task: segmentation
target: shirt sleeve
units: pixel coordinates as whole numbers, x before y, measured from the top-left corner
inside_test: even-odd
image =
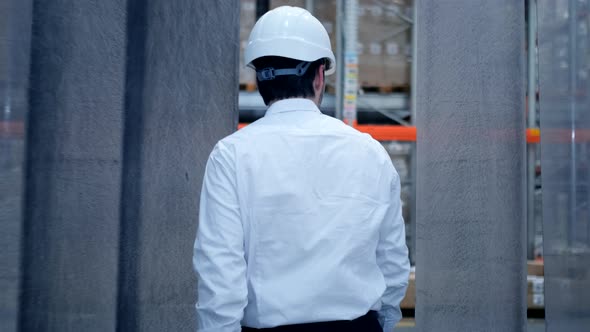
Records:
[[[199,223],[194,247],[193,264],[198,279],[196,311],[197,317],[197,331],[204,332],[237,332],[241,331],[240,321],[242,320],[247,299],[246,264],[244,250],[244,234],[241,220],[236,188],[236,178],[234,164],[229,150],[218,143],[211,154],[207,163],[202,189],[200,202]]]
[[[393,174],[390,193],[390,206],[381,227],[379,241],[377,249],[377,262],[384,276],[386,285],[386,289],[382,298],[382,307],[378,314],[379,320],[384,332],[392,332],[394,327],[401,318],[400,303],[405,295],[408,284],[410,266],[408,256],[408,250],[406,245],[404,221],[401,212],[400,188],[401,186],[399,177],[392,165],[389,165]]]

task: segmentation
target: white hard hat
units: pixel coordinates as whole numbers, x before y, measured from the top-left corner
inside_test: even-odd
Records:
[[[324,58],[328,59],[326,66],[326,75],[332,74],[335,70],[335,57],[331,49],[330,39],[326,30],[320,22],[306,10],[302,8],[287,6],[281,6],[266,13],[257,21],[251,32],[245,51],[244,60],[248,66],[253,67],[252,63],[255,59],[266,56],[277,56],[309,62]]]

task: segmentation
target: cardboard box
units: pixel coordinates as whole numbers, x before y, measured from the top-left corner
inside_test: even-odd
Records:
[[[544,276],[527,276],[527,305],[529,309],[539,309],[544,308]]]
[[[527,264],[527,274],[530,276],[544,276],[544,262],[542,261],[528,261]]]
[[[409,7],[402,1],[388,2],[385,6],[381,1],[371,0],[360,0],[359,4],[358,21],[358,42],[357,46],[359,73],[359,87],[394,87],[408,85],[410,81],[410,65],[407,52],[411,38],[411,29],[403,30],[408,24],[394,14],[393,10],[397,9],[403,12]],[[314,14],[322,23],[330,35],[333,50],[336,50],[336,0],[315,1]],[[335,75],[327,78],[328,85],[334,84]],[[394,32],[404,30],[400,33],[394,33]]]
[[[528,294],[527,297],[527,305],[528,309],[543,309],[544,307],[544,295],[542,294]]]
[[[359,70],[359,86],[364,87],[397,87],[409,85],[410,81],[410,65],[409,58],[411,50],[411,25],[394,13],[398,12],[407,16],[409,5],[404,1],[395,1],[384,3],[379,1],[371,0],[360,0],[359,5],[359,30],[358,34]]]
[[[411,74],[410,75],[411,30],[410,25],[397,15],[396,11],[406,16],[411,16],[411,0],[394,0],[385,2],[374,0],[360,0],[358,14],[359,24],[358,39],[359,87],[373,87],[396,88],[409,86]],[[241,44],[240,67],[240,83],[254,81],[254,74],[252,70],[243,68],[243,48],[256,19],[256,5],[254,0],[242,0],[240,31]],[[331,0],[314,1],[313,14],[325,27],[330,37],[333,51],[337,43],[335,37],[336,29],[336,0]],[[305,0],[271,0],[269,5],[270,9],[286,5],[305,8]],[[334,87],[335,82],[335,74],[326,77],[328,88]]]
[[[408,287],[406,293],[406,294],[400,305],[400,308],[405,309],[414,309],[416,304],[416,291],[415,276],[414,272],[411,272],[410,275]]]

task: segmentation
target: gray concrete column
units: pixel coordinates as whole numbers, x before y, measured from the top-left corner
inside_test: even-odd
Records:
[[[11,332],[16,331],[17,321],[20,270],[21,244],[23,188],[24,132],[27,110],[27,100],[32,8],[32,0],[0,0],[0,13],[10,13],[10,15],[2,15],[0,19],[0,331]]]
[[[24,207],[23,250],[20,326],[21,331],[113,331],[115,327],[117,290],[119,234],[119,211],[125,71],[125,2],[116,0],[97,1],[55,0],[51,1],[34,1],[29,103],[30,107],[27,140],[26,198]]]
[[[119,289],[119,331],[194,331],[195,321],[196,282],[192,268],[192,251],[198,219],[198,203],[205,163],[214,143],[237,129],[238,111],[238,98],[239,0],[211,1],[180,0],[176,1],[142,1],[130,0],[129,13],[137,14],[129,23],[128,83],[125,124],[125,154],[123,174],[121,258],[121,269]]]
[[[216,141],[237,128],[238,25],[239,5],[237,0],[210,1],[115,1],[85,2],[70,0],[34,1],[31,61],[27,158],[20,315],[20,331],[194,331],[195,280],[191,265],[193,243],[197,225],[199,193],[207,157]]]
[[[590,114],[590,33],[588,28],[590,24],[590,1],[563,0],[559,1],[539,0],[538,4],[539,46],[539,87],[541,123],[541,154],[543,201],[543,224],[544,236],[543,251],[545,264],[544,275],[544,295],[547,332],[567,331],[588,331],[590,327]]]
[[[418,141],[417,152],[417,298],[416,319],[420,331],[524,331],[526,322],[525,137],[524,1],[456,0],[452,1],[420,0],[418,4],[418,69],[417,112]]]

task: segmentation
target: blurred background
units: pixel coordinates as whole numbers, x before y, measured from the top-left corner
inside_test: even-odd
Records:
[[[405,317],[396,329],[431,331],[523,331],[590,331],[590,2],[586,0],[503,0],[495,1],[373,0],[75,1],[0,0],[0,331],[176,331],[193,329],[194,278],[190,267],[202,173],[208,153],[217,140],[263,116],[266,108],[256,89],[255,72],[243,64],[243,51],[254,23],[266,11],[286,4],[306,8],[325,25],[337,58],[337,74],[328,77],[322,110],[382,142],[402,180],[403,213],[412,269],[408,291],[401,305]],[[463,247],[466,252],[450,252]]]

